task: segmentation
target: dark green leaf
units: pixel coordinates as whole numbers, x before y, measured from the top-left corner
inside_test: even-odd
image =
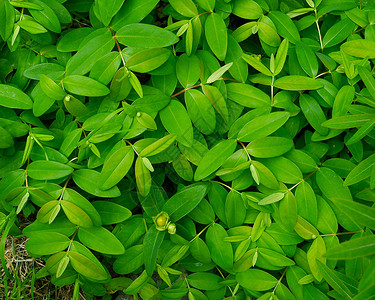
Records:
[[[166,47],[174,44],[178,42],[178,38],[171,32],[159,27],[152,25],[139,23],[132,24],[126,25],[117,30],[116,35],[117,38],[120,43],[130,47],[151,48],[157,48]]]
[[[147,232],[145,236],[143,242],[144,254],[144,258],[145,270],[150,277],[153,273],[155,268],[156,263],[156,259],[159,249],[164,238],[165,232],[166,231],[158,231],[155,226],[152,226]]]
[[[206,194],[208,186],[205,184],[200,183],[198,184],[194,184],[187,187],[177,193],[170,198],[164,205],[162,210],[169,214],[170,217],[173,223],[174,222],[180,219],[187,214],[197,206]]]

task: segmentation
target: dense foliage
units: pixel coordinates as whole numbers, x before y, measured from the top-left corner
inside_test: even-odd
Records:
[[[29,237],[26,248],[30,256],[43,259],[46,265],[35,274],[37,278],[48,276],[55,286],[75,285],[74,300],[81,289],[87,297],[102,296],[107,300],[119,290],[138,299],[262,299],[370,299],[375,293],[375,207],[375,80],[373,76],[375,53],[375,6],[372,1],[356,0],[83,0],[0,0],[0,232],[0,257],[6,278],[11,279],[14,274],[5,266],[4,247],[8,235]]]

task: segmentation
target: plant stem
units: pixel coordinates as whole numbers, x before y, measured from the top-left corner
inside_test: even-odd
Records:
[[[241,194],[240,192],[225,184],[221,182],[213,180],[212,180],[209,182],[214,182],[219,184],[231,190],[232,191],[237,192],[235,193]]]
[[[274,76],[272,76],[271,87],[271,106],[273,106],[274,102]]]
[[[125,66],[126,63],[122,53],[122,51],[117,39],[115,33],[112,28],[109,28],[112,33],[114,39],[118,50],[124,66]]]
[[[251,157],[246,147],[241,141],[237,140],[238,143],[242,146],[246,153],[249,159],[249,161],[252,161]]]
[[[315,21],[317,28],[319,36],[319,39],[321,47],[322,53],[323,51],[324,46],[323,48],[323,46],[321,33],[320,28],[318,22],[319,18],[317,16],[317,11],[315,8],[315,15],[316,19]]]
[[[285,275],[288,268],[287,266],[284,271],[276,285],[273,291],[274,294],[276,290],[282,279]]]
[[[195,85],[191,87],[186,88],[177,93],[172,95],[172,96],[169,97],[172,98],[173,98],[183,93],[188,90],[201,86],[202,85],[201,83],[196,85]]]

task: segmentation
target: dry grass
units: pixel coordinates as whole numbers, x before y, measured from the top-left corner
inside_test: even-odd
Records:
[[[3,269],[1,269],[0,276],[0,300],[7,299],[11,300],[16,299],[53,300],[71,300],[73,292],[74,286],[55,287],[50,281],[50,277],[44,277],[36,280],[35,275],[40,269],[44,267],[44,261],[41,259],[30,258],[25,248],[27,237],[16,237],[8,236],[5,249],[5,260],[8,269],[14,278],[13,280],[7,279]],[[80,299],[84,300],[85,296],[81,295]]]

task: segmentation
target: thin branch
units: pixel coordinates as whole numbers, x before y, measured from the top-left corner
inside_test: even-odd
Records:
[[[117,39],[115,33],[112,28],[109,28],[112,33],[114,39],[118,50],[124,66],[125,66],[126,63],[122,53],[122,51]]]

